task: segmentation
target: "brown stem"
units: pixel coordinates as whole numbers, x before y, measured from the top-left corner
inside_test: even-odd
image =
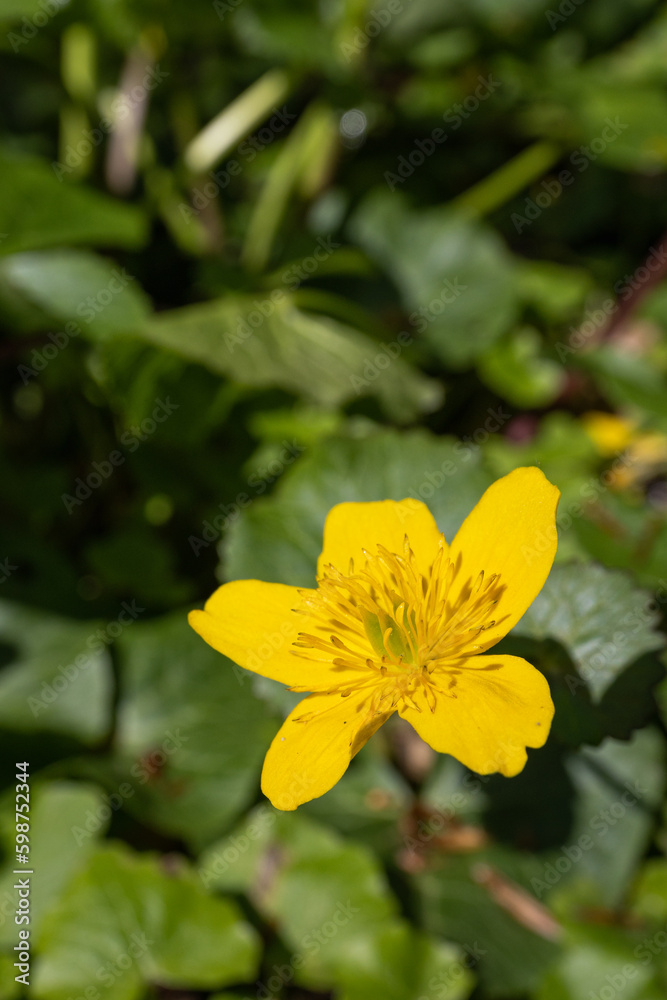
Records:
[[[656,247],[651,247],[643,266],[649,273],[648,278],[636,287],[631,287],[628,297],[622,302],[618,303],[616,308],[600,331],[597,342],[602,342],[611,338],[614,333],[624,325],[646,297],[667,275],[667,232]],[[649,262],[655,259],[658,265],[655,270],[648,267]],[[640,270],[636,268],[635,274]]]

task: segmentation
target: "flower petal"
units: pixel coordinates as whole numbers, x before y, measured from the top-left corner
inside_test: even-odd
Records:
[[[323,550],[318,562],[318,578],[322,576],[327,565],[332,564],[343,574],[347,574],[350,559],[354,559],[357,565],[362,558],[362,548],[375,555],[377,544],[382,544],[388,551],[401,555],[404,547],[404,539],[407,535],[421,573],[426,573],[437,553],[442,537],[432,515],[424,503],[418,500],[407,499],[399,502],[390,500],[362,503],[347,502],[336,505],[329,511],[324,528]]]
[[[507,655],[473,657],[454,671],[431,674],[436,695],[434,712],[430,710],[423,687],[417,690],[414,700],[420,711],[407,707],[399,708],[399,714],[411,724],[422,738],[436,751],[452,755],[472,770],[484,775],[498,771],[507,776],[514,776],[522,770],[527,760],[526,747],[538,748],[544,745],[548,736],[554,709],[547,680],[537,669],[521,658]]]
[[[241,580],[228,583],[218,588],[206,603],[204,611],[191,611],[188,622],[211,646],[241,666],[269,678],[307,690],[327,689],[341,680],[330,662],[312,661],[299,656],[293,646],[300,632],[308,630],[309,618],[293,611],[301,604],[304,591],[290,586],[253,580]]]
[[[488,616],[497,623],[482,633],[470,633],[475,652],[485,651],[510,631],[528,608],[542,588],[551,568],[557,547],[556,512],[560,491],[547,480],[541,470],[534,467],[517,468],[490,486],[464,522],[451,544],[450,557],[457,568],[449,598],[454,610],[469,593],[483,570],[485,583],[495,573],[500,578],[492,587],[498,600]]]
[[[352,758],[380,726],[392,713],[369,715],[371,693],[367,687],[343,697],[339,694],[313,694],[300,703],[287,718],[273,741],[265,759],[262,775],[262,790],[276,808],[288,811],[327,792],[344,774]],[[305,721],[295,721],[305,715]]]

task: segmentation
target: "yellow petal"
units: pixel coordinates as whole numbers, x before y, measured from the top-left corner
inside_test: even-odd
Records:
[[[430,709],[423,687],[417,690],[414,700],[420,711],[407,707],[399,708],[400,715],[408,721],[425,741],[436,751],[452,755],[472,770],[482,774],[498,772],[512,777],[522,771],[527,758],[525,747],[537,748],[544,745],[548,736],[554,709],[547,681],[539,671],[520,657],[484,655],[465,660],[456,672],[445,671],[431,675],[436,696],[434,712]]]
[[[450,557],[457,569],[448,600],[455,609],[475,585],[482,570],[485,584],[494,573],[500,576],[492,588],[497,601],[487,616],[487,621],[495,621],[495,625],[480,633],[470,632],[470,639],[476,653],[486,650],[508,633],[532,603],[544,584],[551,568],[557,547],[556,511],[560,493],[536,467],[518,468],[490,486],[464,522],[451,544]]]
[[[327,565],[332,564],[343,574],[348,574],[349,560],[353,558],[357,567],[363,558],[363,548],[375,555],[378,543],[391,552],[401,555],[404,547],[404,539],[407,535],[421,573],[426,573],[435,558],[442,537],[431,513],[421,501],[407,499],[399,502],[388,500],[364,503],[342,502],[331,509],[325,522],[323,550],[318,562],[318,577],[322,576]]]
[[[308,690],[325,689],[340,681],[330,662],[313,662],[297,655],[293,645],[301,631],[308,631],[309,618],[293,611],[303,602],[298,588],[253,580],[240,580],[220,586],[207,602],[203,611],[191,611],[188,622],[211,646],[241,666],[269,678]]]
[[[295,708],[285,721],[271,745],[265,759],[262,775],[262,790],[276,808],[288,811],[327,792],[344,774],[352,758],[392,712],[381,715],[369,715],[371,690],[367,687],[343,697],[339,694],[315,694],[308,697]],[[295,721],[303,716],[305,721]]]

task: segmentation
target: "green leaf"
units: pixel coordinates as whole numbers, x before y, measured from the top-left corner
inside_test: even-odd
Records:
[[[104,824],[100,816],[108,815],[108,804],[103,801],[100,789],[91,786],[62,781],[56,781],[46,784],[31,783],[29,807],[30,841],[29,865],[24,866],[36,872],[30,879],[30,929],[32,934],[37,934],[45,917],[57,903],[63,891],[74,875],[85,863],[95,846],[97,834]],[[13,785],[5,803],[8,822],[3,823],[2,840],[9,857],[0,875],[0,901],[11,900],[16,908],[16,891],[13,887],[18,877],[12,872],[17,866],[14,860],[15,831],[13,806],[16,794]],[[13,920],[0,922],[0,946],[13,948],[16,943],[16,926]]]
[[[213,989],[253,977],[257,967],[259,938],[230,901],[207,896],[184,864],[167,874],[154,855],[137,855],[119,844],[99,849],[75,879],[44,923],[39,939],[39,961],[35,968],[35,992],[46,1000],[65,1000],[94,984],[102,984],[106,1000],[139,1000],[149,982],[172,988]]]
[[[563,842],[569,842],[569,835],[573,819],[573,806],[574,790],[564,763],[565,752],[556,732],[559,718],[557,714],[546,746],[528,753],[528,761],[523,770],[509,781],[499,773],[483,779],[468,778],[468,784],[483,786],[486,806],[479,821],[486,832],[503,843],[518,846],[530,844],[532,851],[536,852],[560,846]],[[558,714],[561,706],[554,695],[554,703]],[[464,807],[468,805],[464,794],[463,799]],[[535,892],[535,884],[531,882],[531,889]]]
[[[523,300],[550,323],[576,322],[583,310],[587,294],[593,290],[594,284],[590,275],[584,268],[577,269],[546,261],[526,260],[519,258],[517,265],[518,293]]]
[[[629,743],[608,739],[597,749],[588,748],[565,763],[576,790],[574,822],[566,845],[547,863],[541,876],[543,893],[547,885],[552,886],[575,879],[588,880],[597,886],[597,901],[611,908],[620,905],[634,877],[637,864],[649,845],[657,809],[664,793],[666,773],[663,740],[656,730],[649,728],[637,732]]]
[[[562,494],[559,513],[565,508],[569,509],[574,502],[579,501],[580,507],[589,496],[581,488],[586,484],[599,483],[598,469],[600,457],[592,441],[579,420],[570,414],[562,411],[555,411],[546,415],[540,423],[536,433],[525,442],[517,443],[496,435],[487,442],[484,450],[493,472],[498,476],[506,475],[519,465],[538,465],[549,480],[557,484]]]
[[[650,172],[663,168],[667,162],[667,144],[665,140],[667,129],[667,101],[662,90],[656,87],[627,86],[620,80],[607,81],[596,73],[589,76],[577,97],[574,109],[582,130],[583,146],[590,148],[590,155],[584,150],[578,155],[587,159],[586,167],[599,158],[602,163],[618,169],[641,172]],[[576,166],[581,169],[577,160]]]
[[[389,415],[400,421],[409,421],[422,412],[432,410],[439,404],[442,394],[439,384],[415,371],[399,356],[403,350],[399,342],[391,345],[391,354],[377,341],[333,319],[298,310],[284,291],[276,288],[269,298],[233,296],[160,314],[135,330],[136,335],[154,344],[174,351],[244,385],[261,388],[277,386],[326,407],[341,406],[361,396],[375,396]]]
[[[541,348],[542,341],[538,331],[532,328],[521,328],[494,345],[482,355],[479,361],[479,374],[486,384],[510,402],[523,408],[545,406],[554,400],[562,388],[565,376],[564,370],[558,364],[542,355]]]
[[[651,320],[656,323],[663,329],[667,328],[667,284],[663,281],[649,291],[645,299],[638,303],[638,312],[641,317]],[[659,261],[660,257],[659,253],[654,255]],[[654,263],[651,259],[650,264]]]
[[[634,939],[617,928],[588,926],[582,923],[574,923],[570,926],[562,954],[546,975],[536,994],[536,1000],[591,1000],[602,996],[621,997],[625,1000],[660,1000],[664,995],[664,987],[656,978],[656,969],[646,962],[638,962],[637,946]]]
[[[454,822],[470,823],[479,827],[485,801],[485,796],[478,778],[471,779],[470,774],[464,766],[454,758],[447,755],[437,755],[434,765],[420,790],[419,800],[427,808],[448,816],[454,817]],[[430,832],[427,824],[425,840],[430,843],[438,831],[433,830],[433,836],[427,836]]]
[[[212,844],[199,857],[197,872],[204,888],[213,887],[223,892],[242,892],[252,897],[257,878],[261,868],[262,858],[274,842],[276,821],[280,819],[280,813],[265,803],[250,811],[229,835]]]
[[[0,605],[0,640],[6,647],[8,663],[0,674],[0,725],[8,729],[26,732],[54,732],[76,737],[86,743],[97,744],[108,731],[110,722],[109,706],[112,688],[110,662],[105,647],[111,640],[107,632],[102,640],[97,634],[100,622],[82,623],[76,622],[3,601]]]
[[[191,451],[196,447],[196,454],[203,463],[208,462],[202,452],[202,443],[221,426],[236,401],[245,394],[242,388],[231,382],[222,383],[218,377],[197,364],[189,363],[174,353],[144,343],[134,338],[120,336],[96,343],[87,360],[90,373],[104,393],[109,406],[131,433],[146,419],[150,419],[158,401],[176,400],[180,416],[163,424],[157,433],[162,453],[175,446]],[[185,498],[190,495],[191,484],[174,470],[174,479],[181,484],[177,492]],[[146,476],[146,467],[138,455],[132,464],[137,475]],[[165,454],[165,460],[172,466],[171,458]],[[188,418],[180,419],[186,412]]]
[[[256,860],[253,884],[246,889],[278,931],[290,954],[288,962],[272,966],[284,983],[295,982],[317,990],[337,986],[346,1000],[382,995],[391,1000],[415,1000],[433,979],[439,987],[450,986],[452,1000],[468,996],[472,981],[458,961],[460,955],[455,948],[427,937],[396,918],[397,907],[376,858],[364,845],[343,840],[333,832],[301,816],[277,813],[275,825],[265,824],[261,859]],[[273,878],[263,887],[256,874],[265,869],[271,864]]]
[[[245,9],[239,12],[241,16],[235,24],[243,52],[259,58],[274,61],[279,65],[288,64],[307,71],[312,69],[320,72],[324,69],[330,73],[337,73],[341,58],[331,24],[326,24],[310,9],[295,9],[290,7],[279,10],[270,8]]]
[[[646,357],[638,356],[604,345],[579,357],[579,364],[586,370],[591,372],[596,381],[609,399],[619,407],[650,414],[663,428],[667,427],[667,403],[666,382],[664,374],[659,367]]]
[[[406,310],[414,311],[409,321],[445,363],[458,367],[469,365],[512,327],[517,317],[517,295],[511,258],[498,236],[488,227],[459,218],[443,207],[420,213],[410,211],[394,192],[373,194],[361,207],[352,221],[352,232],[357,241],[384,266],[400,290]]]
[[[249,221],[241,258],[251,270],[259,271],[265,268],[271,256],[272,246],[290,200],[300,185],[304,195],[318,193],[322,176],[327,175],[336,150],[338,137],[338,123],[331,108],[321,102],[312,102],[302,113],[280,148],[268,171],[266,180]]]
[[[636,730],[650,722],[655,717],[655,698],[657,684],[664,679],[665,670],[658,657],[651,653],[644,654],[624,668],[616,677],[600,698],[596,698],[563,646],[554,639],[528,639],[512,633],[495,648],[500,652],[522,657],[542,671],[548,679],[555,708],[555,714],[551,731],[554,739],[563,747],[578,749],[582,744],[599,745],[606,736],[628,740]]]
[[[568,650],[581,676],[586,682],[595,700],[599,701],[615,679],[632,662],[643,653],[664,647],[664,637],[655,630],[658,620],[650,595],[636,588],[626,574],[592,564],[584,565],[555,566],[544,587],[528,611],[516,626],[514,633],[538,639],[555,638]]]
[[[542,418],[535,435],[520,443],[495,435],[484,446],[485,458],[495,474],[501,477],[520,465],[538,465],[551,482],[556,483],[561,491],[557,520],[558,534],[557,562],[562,563],[579,559],[600,561],[606,565],[633,568],[638,576],[642,569],[631,557],[630,549],[642,546],[646,523],[645,510],[638,507],[631,497],[623,498],[614,491],[615,470],[636,464],[626,455],[609,469],[609,461],[603,458],[581,419],[562,411],[553,411]],[[630,531],[629,516],[638,530],[632,530],[632,540],[626,537],[626,528]],[[624,553],[622,560],[617,557],[617,551]]]
[[[146,218],[141,210],[82,186],[58,179],[51,165],[34,157],[21,157],[2,152],[0,156],[0,232],[5,236],[0,242],[0,253],[5,254],[51,247],[63,244],[98,244],[134,249],[142,246],[147,235]]]
[[[276,69],[266,73],[252,84],[232,102],[222,109],[190,142],[184,153],[184,160],[189,170],[196,174],[202,174],[235,148],[256,126],[268,117],[275,104],[281,102],[290,92],[290,78],[281,70]],[[215,8],[217,13],[224,13],[224,9]],[[280,118],[280,126],[286,123]]]
[[[265,705],[251,694],[249,676],[208,646],[189,626],[184,611],[147,623],[136,624],[119,639],[121,686],[115,743],[114,774],[131,783],[133,794],[127,798],[127,808],[143,821],[200,847],[225,830],[256,795],[262,761],[276,728]]]
[[[653,478],[658,469],[627,452],[624,469],[620,469],[619,476],[638,477],[625,493],[607,493],[594,511],[592,517],[577,520],[575,526],[577,537],[588,555],[610,567],[616,567],[631,572],[641,584],[655,591],[657,603],[665,603],[665,560],[667,556],[667,524],[661,514],[636,501],[644,482]]]
[[[88,251],[78,250],[60,250],[16,254],[0,260],[0,283],[6,282],[14,293],[18,292],[31,304],[40,308],[45,316],[62,322],[73,321],[86,336],[96,339],[131,330],[141,324],[150,311],[149,300],[136,284],[136,279],[123,268]]]
[[[335,941],[325,947],[327,952],[326,963],[338,951],[345,948],[344,940],[360,932],[361,928],[385,919],[395,912],[395,905],[377,862],[365,846],[340,840],[333,834],[325,838],[323,827],[321,844],[300,853],[296,852],[279,874],[268,898],[267,909],[281,921],[282,932],[288,942],[296,946],[306,932],[326,920],[339,905],[341,898],[347,909],[344,913],[345,920]]]
[[[310,987],[330,986],[353,942],[372,936],[376,928],[395,916],[397,908],[378,863],[369,850],[360,844],[346,842],[332,832],[292,814],[280,817],[276,827],[277,841],[286,853],[284,863],[279,868],[263,901],[264,912],[277,923],[281,938],[291,950],[302,955],[304,962],[297,978]]]
[[[273,496],[253,503],[230,528],[225,551],[224,571],[228,579],[255,578],[312,587],[317,559],[321,550],[324,521],[330,508],[339,502],[413,498],[427,503],[447,538],[451,538],[491,481],[491,476],[482,468],[479,446],[433,436],[423,431],[404,433],[369,428],[362,437],[335,437],[319,443],[296,462],[283,476]]]
[[[458,949],[435,938],[419,932],[405,923],[393,923],[373,935],[371,948],[362,938],[353,940],[339,963],[338,974],[342,983],[341,1000],[366,1000],[370,997],[380,996],[385,1000],[415,1000],[423,996],[441,996],[451,1000],[463,1000],[471,994],[474,980],[466,965],[468,958],[463,959]]]
[[[346,835],[372,846],[379,854],[387,855],[393,853],[400,839],[396,828],[412,800],[411,791],[406,781],[386,759],[386,751],[379,739],[367,744],[355,758],[353,766],[344,780],[340,781],[325,795],[306,804],[302,810],[304,815],[309,815]]]
[[[489,863],[504,874],[528,889],[528,873],[534,873],[534,859],[528,858],[523,867],[519,857],[499,848],[494,848],[483,853],[465,856],[445,855],[436,862],[437,868],[415,876],[419,918],[427,930],[458,942],[472,953],[471,958],[485,994],[491,997],[510,997],[531,993],[558,952],[558,946],[552,941],[537,935],[520,923],[493,899],[486,888],[474,876],[478,862]]]
[[[662,930],[667,919],[667,862],[663,859],[651,859],[642,867],[638,881],[634,888],[631,908],[633,913],[642,920],[650,924],[659,924]]]

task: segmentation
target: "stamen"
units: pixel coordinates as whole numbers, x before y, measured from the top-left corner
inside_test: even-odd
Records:
[[[368,688],[370,718],[404,704],[420,712],[425,704],[434,713],[438,696],[456,697],[456,677],[468,657],[485,648],[484,633],[498,624],[498,603],[504,590],[497,573],[489,574],[482,569],[475,578],[457,580],[461,567],[452,561],[442,535],[428,570],[421,571],[406,534],[399,554],[377,544],[375,553],[362,548],[362,558],[349,560],[347,576],[331,563],[327,565],[315,591],[299,591],[303,604],[294,611],[308,618],[308,631],[300,632],[290,652],[314,664],[329,663],[345,675],[344,682],[328,691],[345,697],[362,688]],[[310,690],[306,682],[296,690]]]

